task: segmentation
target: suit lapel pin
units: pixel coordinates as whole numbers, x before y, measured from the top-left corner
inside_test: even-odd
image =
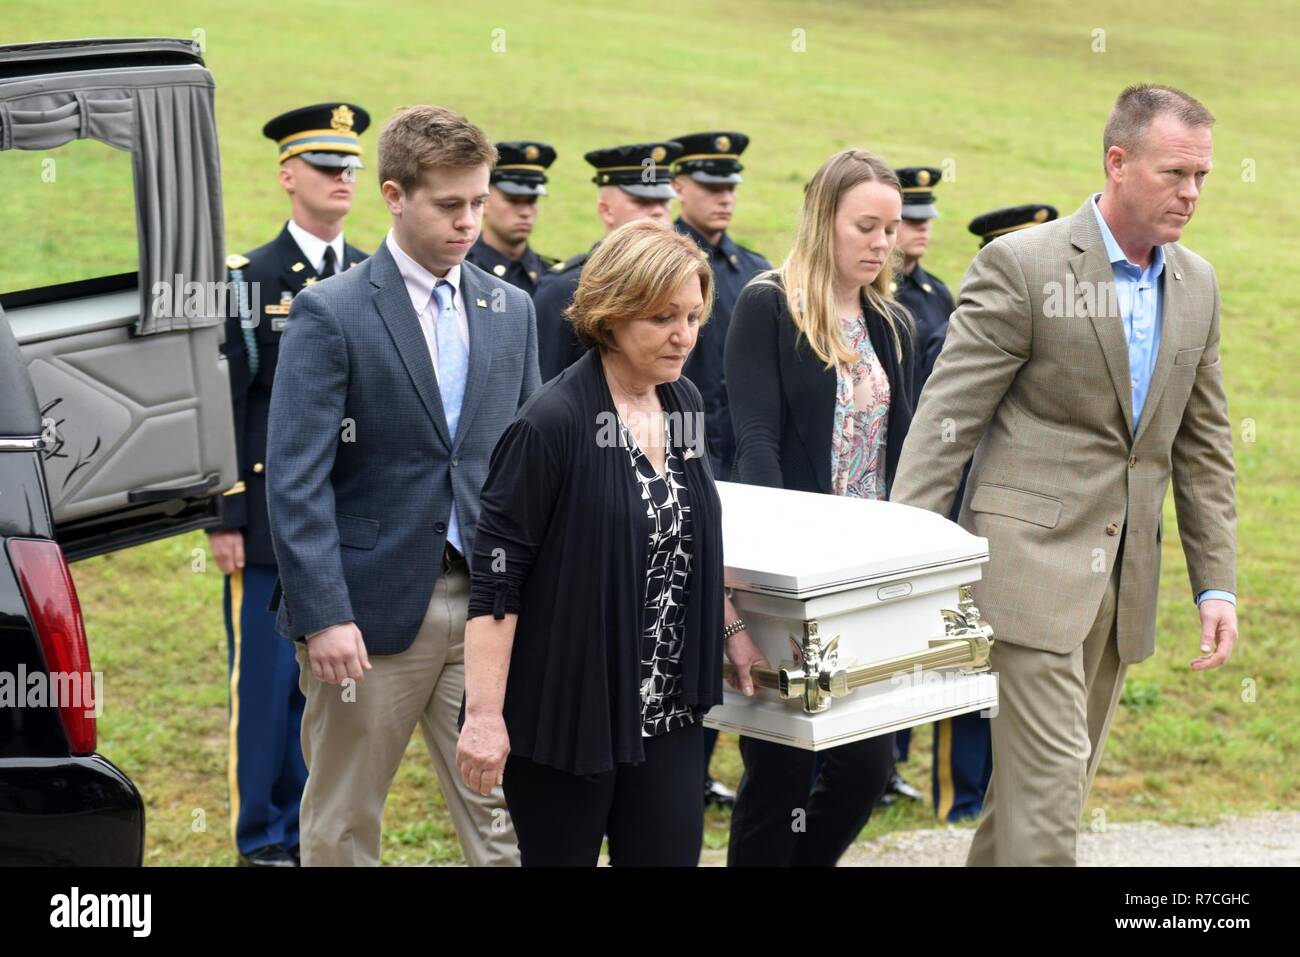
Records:
[[[485,299],[476,297],[475,302],[477,307],[486,308],[487,304]]]
[[[1174,272],[1174,276],[1175,280],[1181,280],[1182,277],[1180,272],[1176,270]]]

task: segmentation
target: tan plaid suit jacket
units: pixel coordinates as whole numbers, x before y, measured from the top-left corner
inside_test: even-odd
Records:
[[[964,465],[975,454],[959,522],[989,541],[991,557],[974,597],[999,640],[1062,654],[1080,646],[1095,619],[1122,539],[1116,639],[1122,662],[1138,662],[1153,654],[1164,498],[1172,477],[1179,528],[1194,596],[1209,588],[1235,591],[1235,512],[1232,437],[1220,365],[1220,304],[1213,267],[1177,243],[1165,246],[1161,340],[1141,420],[1134,427],[1127,345],[1108,256],[1088,200],[1073,216],[1001,237],[982,249],[964,279],[942,353],[924,390],[900,462],[890,499],[945,514],[958,487]]]

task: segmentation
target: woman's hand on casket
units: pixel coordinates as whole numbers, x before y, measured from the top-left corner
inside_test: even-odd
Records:
[[[754,695],[754,687],[751,672],[752,668],[759,666],[771,669],[770,664],[748,634],[747,630],[742,629],[730,637],[726,642],[725,648],[727,656],[734,667],[734,674],[727,679],[730,685],[747,696]]]
[[[482,795],[489,795],[495,786],[502,784],[504,769],[510,749],[508,734],[502,713],[489,714],[467,714],[459,736],[457,748],[457,763],[467,787]]]

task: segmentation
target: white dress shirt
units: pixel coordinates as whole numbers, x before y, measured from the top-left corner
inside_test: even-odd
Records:
[[[318,275],[323,267],[326,247],[334,247],[336,271],[341,272],[344,268],[344,238],[341,232],[334,240],[328,243],[304,229],[291,219],[287,225],[290,234],[304,256],[308,265]]]
[[[453,304],[458,332],[468,351],[470,342],[465,306],[460,287],[461,264],[452,267],[444,277],[436,277],[403,251],[390,230],[385,239],[385,243],[393,257],[405,283],[414,310],[418,317],[431,359],[435,377],[438,372],[438,350],[435,324],[437,308],[432,296],[434,285],[441,279],[451,284],[454,290]]]

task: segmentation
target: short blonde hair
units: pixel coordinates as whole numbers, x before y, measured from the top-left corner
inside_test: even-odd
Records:
[[[565,312],[582,344],[603,349],[608,348],[612,327],[617,323],[653,315],[663,309],[677,290],[693,276],[699,276],[703,303],[699,321],[702,326],[711,315],[713,292],[712,274],[706,257],[693,240],[653,220],[643,219],[624,224],[604,238],[582,268],[579,285],[572,303]]]

